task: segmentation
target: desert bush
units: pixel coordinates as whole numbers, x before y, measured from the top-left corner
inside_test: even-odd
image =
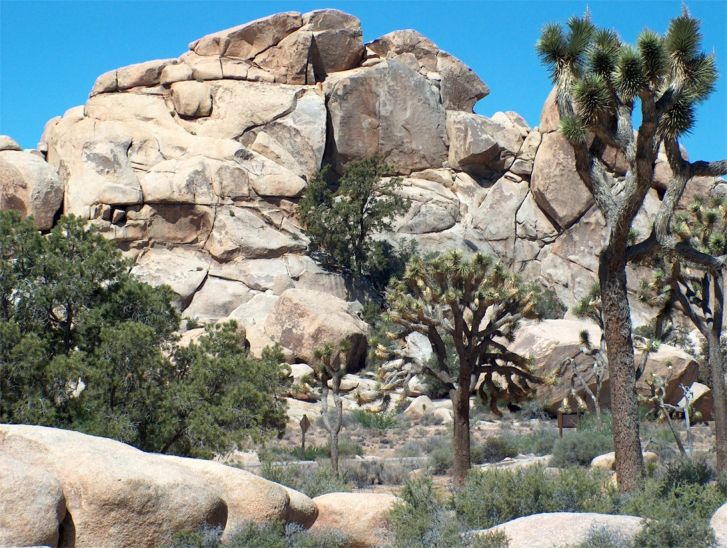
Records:
[[[432,473],[436,475],[446,474],[449,471],[453,464],[454,458],[453,451],[450,443],[449,445],[444,445],[435,447],[429,452],[428,465]]]
[[[533,454],[538,456],[551,454],[555,444],[559,440],[557,431],[553,429],[541,428],[523,435],[513,436],[513,441],[519,454]]]
[[[417,464],[408,464],[391,461],[373,460],[363,460],[359,461],[346,463],[342,468],[342,474],[344,479],[359,488],[368,487],[372,485],[400,485],[406,482],[411,471],[419,467]]]
[[[706,485],[714,479],[714,472],[710,465],[703,459],[687,459],[682,458],[668,463],[661,477],[661,490],[662,494],[666,494],[677,486],[686,484],[701,485]]]
[[[361,409],[357,409],[348,414],[348,418],[353,422],[359,424],[365,428],[377,430],[381,431],[395,428],[399,423],[397,416],[394,412],[390,412],[374,413],[370,411]]]
[[[566,548],[630,548],[632,543],[622,534],[618,531],[607,527],[596,527],[591,530],[583,541],[575,545]]]
[[[518,447],[512,436],[506,435],[489,436],[481,445],[473,445],[471,449],[471,459],[474,464],[478,464],[499,462],[508,457],[514,457],[518,455]]]
[[[610,496],[604,496],[605,475],[593,471],[574,468],[561,471],[554,475],[548,474],[541,465],[513,470],[477,470],[471,472],[464,487],[454,495],[453,502],[458,518],[469,528],[484,529],[519,517],[538,513],[564,511],[575,512],[592,511],[606,513],[612,510],[613,504]]]
[[[402,500],[393,507],[389,517],[393,534],[393,546],[403,548],[428,547],[454,547],[463,545],[457,521],[450,516],[444,506],[437,498],[434,492],[431,478],[424,477],[411,480],[404,486],[400,495]]]
[[[301,492],[312,498],[324,494],[334,492],[347,492],[351,490],[351,485],[346,481],[336,476],[330,466],[318,465],[314,466],[288,465],[276,465],[266,461],[262,466],[260,475],[266,479],[286,486]]]
[[[606,431],[590,430],[579,430],[579,431],[568,433],[562,438],[557,441],[553,447],[550,466],[562,468],[575,465],[588,466],[594,457],[608,452],[613,451],[613,439],[610,433]]]
[[[468,548],[508,548],[510,544],[510,539],[504,531],[490,531],[492,532],[482,533],[471,538],[467,544]]]
[[[218,548],[221,544],[221,539],[223,532],[223,528],[219,527],[210,527],[206,525],[197,531],[182,531],[174,535],[168,548]]]

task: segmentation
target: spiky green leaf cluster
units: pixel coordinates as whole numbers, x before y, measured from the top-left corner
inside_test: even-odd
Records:
[[[611,93],[606,82],[601,76],[593,74],[587,74],[583,78],[578,80],[573,87],[573,96],[576,106],[578,116],[586,126],[591,126],[595,125],[610,112],[612,106]]]
[[[563,116],[560,121],[560,130],[563,135],[570,143],[574,144],[585,143],[587,138],[587,134],[586,127],[580,118],[573,116]]]
[[[679,229],[683,232],[678,234],[685,240],[689,240],[691,244],[701,251],[716,256],[721,256],[727,254],[727,201],[723,198],[715,198],[709,201],[702,197],[695,199],[689,208],[688,213],[677,217],[675,231]]]
[[[624,101],[631,101],[636,97],[647,83],[647,79],[644,68],[642,59],[638,51],[628,46],[621,47],[616,68],[614,72],[614,82],[619,93]]]

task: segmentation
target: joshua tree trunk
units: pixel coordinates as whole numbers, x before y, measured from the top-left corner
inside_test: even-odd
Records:
[[[470,427],[469,423],[470,403],[470,380],[471,374],[469,368],[462,366],[459,373],[459,380],[457,388],[450,391],[450,395],[453,405],[453,425],[454,429],[453,436],[453,449],[454,453],[453,466],[453,479],[456,486],[463,486],[471,465],[470,450]]]
[[[719,333],[715,333],[714,328],[708,340],[709,356],[709,364],[711,372],[712,390],[714,410],[716,449],[716,463],[718,473],[724,472],[727,468],[727,402],[725,394],[725,382],[724,378],[725,356],[721,349]]]
[[[602,306],[604,321],[604,337],[606,341],[610,382],[611,406],[614,418],[613,431],[617,477],[619,485],[623,491],[631,491],[637,488],[643,476],[643,464],[639,432],[638,403],[635,387],[636,375],[629,304],[628,300],[625,267],[625,252],[621,250],[615,252],[611,245],[601,253],[599,271]]]
[[[330,439],[330,445],[331,465],[334,472],[338,477],[339,471],[339,450],[338,446],[339,436],[342,426],[342,417],[343,413],[342,404],[342,400],[340,396],[340,376],[334,375],[332,378],[332,391],[335,409],[335,417],[332,424],[328,412],[328,390],[327,383],[323,381],[321,393],[321,415],[325,429],[328,431]]]

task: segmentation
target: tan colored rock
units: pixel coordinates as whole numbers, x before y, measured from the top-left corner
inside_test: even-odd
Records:
[[[338,529],[349,537],[350,546],[360,548],[381,546],[385,544],[388,539],[389,531],[389,513],[394,504],[400,500],[396,496],[384,493],[329,493],[313,499],[318,509],[319,514],[310,531],[318,531],[328,529]]]
[[[425,416],[431,414],[434,410],[434,406],[432,401],[427,395],[422,395],[415,398],[409,405],[404,412],[404,415],[410,418],[415,418],[420,419]]]
[[[547,133],[557,131],[560,126],[560,118],[558,110],[556,98],[557,96],[557,88],[554,87],[549,93],[544,103],[538,128],[541,133]]]
[[[533,368],[536,375],[557,381],[557,372],[565,359],[574,357],[579,371],[591,389],[595,391],[595,383],[592,368],[592,360],[579,353],[581,331],[587,331],[592,344],[597,345],[601,337],[600,329],[595,324],[577,320],[545,320],[524,325],[516,332],[515,339],[508,348],[512,351],[533,359]],[[665,401],[675,405],[681,397],[680,384],[690,385],[696,378],[698,367],[696,361],[682,350],[666,345],[661,345],[658,351],[649,355],[643,375],[637,384],[637,391],[645,396],[651,393],[646,383],[653,373],[665,377],[670,374],[669,366],[671,365],[671,379],[667,384]],[[563,401],[569,395],[570,385],[568,381],[539,385],[536,390],[536,398],[548,412],[555,414],[561,406]],[[609,377],[605,378],[601,391],[601,406],[610,407]],[[593,403],[583,390],[577,390],[579,394],[590,407]],[[636,357],[637,363],[643,350],[637,349]],[[574,409],[576,403],[569,399],[569,405]]]
[[[403,62],[408,62],[414,69],[423,74],[437,74],[442,100],[445,109],[472,112],[475,103],[489,93],[489,89],[473,71],[458,59],[441,50],[430,40],[414,30],[400,30],[388,34],[368,44],[368,49],[383,58],[398,59]]]
[[[307,363],[313,363],[315,350],[326,344],[336,344],[345,340],[349,341],[351,345],[348,363],[348,371],[353,374],[363,366],[367,347],[367,325],[350,311],[348,303],[333,296],[314,291],[294,288],[284,291],[265,322],[264,330],[267,335]]]
[[[164,85],[168,85],[177,82],[185,81],[193,79],[193,71],[191,65],[184,63],[166,65],[161,71],[159,84]]]
[[[13,139],[9,136],[5,135],[0,135],[0,151],[21,151],[22,149],[18,143]]]
[[[53,474],[44,469],[5,455],[0,441],[0,546],[20,546],[57,545],[59,528],[66,514],[65,499],[60,483]]]
[[[5,149],[0,152],[0,210],[17,210],[24,216],[32,215],[38,228],[46,231],[52,227],[54,217],[62,205],[64,192],[62,184],[55,170],[41,158],[32,153]]]
[[[456,169],[461,169],[474,174],[486,175],[493,172],[499,173],[507,170],[512,164],[517,153],[521,147],[523,138],[517,128],[500,124],[483,116],[456,111],[448,111],[447,116],[447,132],[450,143],[449,154],[449,165]]]
[[[59,481],[64,494],[67,512],[61,531],[60,545],[93,546],[157,546],[167,543],[175,532],[207,526],[225,526],[228,514],[227,506],[214,487],[192,474],[185,468],[113,440],[45,427],[3,424],[0,428],[0,454],[46,470]]]
[[[287,35],[301,27],[303,23],[301,14],[297,12],[287,12],[273,15],[205,36],[191,43],[189,49],[202,56],[223,57],[230,57],[242,59],[251,59],[268,48],[277,44]]]
[[[241,256],[247,258],[266,258],[280,256],[288,252],[303,251],[306,247],[303,241],[273,227],[250,209],[241,207],[226,206],[218,208],[213,230],[207,242],[206,248],[214,258],[225,261]]]
[[[633,516],[584,513],[555,512],[555,513],[538,514],[522,517],[481,532],[472,532],[475,536],[479,533],[503,532],[508,536],[510,548],[552,548],[584,542],[592,530],[605,528],[624,538],[628,543],[642,528],[642,518]]]
[[[205,242],[210,234],[214,218],[214,211],[211,207],[180,204],[156,204],[152,206],[144,206],[139,213],[145,217],[147,223],[146,232],[146,237],[155,242],[163,242],[184,244]],[[129,226],[132,221],[125,224]]]
[[[189,306],[184,311],[184,316],[206,321],[223,319],[230,315],[233,311],[252,298],[254,293],[246,286],[239,282],[208,276],[203,285],[195,293]]]
[[[694,382],[690,387],[691,394],[690,409],[690,418],[693,423],[698,422],[707,422],[713,420],[714,410],[714,399],[710,388],[702,383]],[[682,398],[676,406],[682,409],[686,406],[686,399]]]
[[[309,61],[313,40],[313,33],[298,31],[290,34],[284,38],[277,44],[259,54],[254,60],[257,65],[274,75],[276,82],[290,84],[312,84],[316,81],[312,65]]]
[[[460,220],[460,204],[456,194],[437,183],[421,179],[405,178],[402,182],[400,194],[411,201],[410,208],[396,224],[396,231],[405,234],[420,234],[436,232],[440,232],[451,227]]]
[[[324,83],[331,125],[331,132],[336,154],[335,160],[338,167],[354,159],[379,155],[400,172],[441,166],[447,155],[446,143],[445,114],[436,92],[426,79],[399,61],[392,59],[370,68],[358,69],[333,75]]]
[[[717,544],[720,548],[727,547],[727,503],[725,503],[714,513],[710,521],[710,527],[714,530]]]
[[[598,469],[606,471],[614,471],[616,462],[615,452],[610,452],[603,455],[599,455],[592,460],[590,466],[593,469]],[[645,465],[656,465],[660,461],[659,457],[655,452],[647,451],[641,454]]]
[[[131,272],[145,282],[155,286],[165,284],[170,286],[179,296],[180,303],[186,304],[194,293],[200,286],[206,278],[209,266],[209,259],[201,253],[193,250],[184,248],[168,249],[160,247],[155,247],[144,253],[133,268]]]
[[[518,210],[528,194],[528,188],[527,183],[521,182],[516,183],[505,177],[501,177],[493,186],[477,210],[472,212],[472,226],[479,231],[481,235],[493,248],[497,254],[506,258],[512,257],[517,228],[515,220]],[[511,219],[512,222],[502,222],[504,219]]]
[[[172,84],[172,98],[176,112],[181,116],[187,118],[197,118],[206,117],[210,115],[212,111],[212,101],[209,86],[205,82],[189,81],[181,81]]]
[[[580,218],[583,213],[592,205],[593,201],[590,193],[575,170],[575,159],[572,147],[559,132],[544,134],[535,158],[531,180],[531,190],[538,206],[562,228],[567,228]]]
[[[362,40],[362,32],[358,18],[340,11],[331,9],[323,9],[303,14],[304,25],[301,30],[311,31],[313,35],[313,49],[311,57],[316,80],[323,80],[327,74],[348,70],[359,66],[364,54],[364,46]]]
[[[116,75],[117,85],[119,90],[123,90],[140,86],[147,87],[155,86],[159,84],[162,72],[165,67],[169,65],[178,62],[174,59],[165,59],[161,60],[155,60],[119,68]]]
[[[249,472],[213,461],[160,455],[160,460],[189,470],[191,476],[201,479],[217,492],[227,505],[228,512],[223,541],[227,541],[247,522],[263,523],[273,521],[290,522],[289,518],[307,528],[315,521],[317,510],[312,500],[301,493],[267,480]]]

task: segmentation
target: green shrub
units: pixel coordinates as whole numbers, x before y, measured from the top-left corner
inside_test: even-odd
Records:
[[[435,495],[431,479],[426,477],[413,479],[406,483],[400,495],[402,500],[393,507],[390,514],[390,522],[393,534],[393,546],[402,548],[435,547],[454,547],[462,545],[459,534],[459,528],[455,519],[450,516]]]
[[[390,412],[374,413],[368,410],[358,409],[349,413],[348,418],[352,421],[366,428],[373,429],[381,431],[390,429],[396,427],[399,423],[397,416],[394,412]]]
[[[510,539],[504,531],[490,531],[492,532],[482,533],[470,539],[468,546],[470,548],[508,548],[510,544]]]
[[[641,548],[682,548],[693,547],[708,548],[717,546],[714,533],[707,521],[693,518],[689,516],[684,516],[679,518],[664,520],[654,520],[646,521],[643,528],[633,539],[633,546]]]
[[[598,527],[591,530],[583,541],[571,548],[630,548],[631,544],[623,534],[616,530],[606,527]]]
[[[687,484],[705,485],[714,479],[714,471],[706,461],[702,459],[695,459],[681,458],[668,464],[661,479],[661,490],[664,495],[678,486]]]
[[[471,449],[471,459],[474,464],[478,464],[499,462],[509,457],[514,457],[518,455],[518,448],[515,442],[511,436],[500,435],[498,436],[490,436],[480,445],[473,445]]]
[[[566,467],[574,465],[588,466],[594,457],[608,452],[613,451],[613,439],[610,433],[604,431],[590,430],[580,430],[575,432],[565,434],[563,438],[559,439],[554,445],[550,465],[554,467]]]
[[[261,476],[268,480],[276,482],[301,492],[312,498],[324,494],[332,492],[347,492],[351,490],[350,484],[344,480],[336,476],[330,466],[304,466],[292,464],[288,465],[275,465],[266,461],[261,468]]]
[[[558,440],[558,434],[556,430],[542,428],[532,432],[512,438],[519,454],[533,454],[538,456],[551,454],[555,444]]]
[[[453,504],[459,518],[469,529],[484,529],[523,516],[546,512],[594,512],[609,513],[613,507],[613,502],[609,496],[604,496],[605,475],[593,471],[574,468],[561,471],[555,475],[547,474],[543,466],[533,466],[514,470],[475,470],[471,472],[463,488],[453,496]]]
[[[345,480],[359,488],[369,487],[373,485],[400,485],[406,482],[411,472],[420,466],[417,464],[408,464],[391,461],[375,460],[359,460],[361,461],[348,462],[342,465],[342,475]]]
[[[450,469],[452,467],[454,458],[453,451],[451,444],[448,445],[438,446],[434,448],[429,452],[428,465],[434,475],[446,474]]]
[[[221,538],[224,530],[220,527],[213,527],[205,526],[197,531],[183,531],[174,535],[170,544],[170,548],[217,548],[221,543]]]

